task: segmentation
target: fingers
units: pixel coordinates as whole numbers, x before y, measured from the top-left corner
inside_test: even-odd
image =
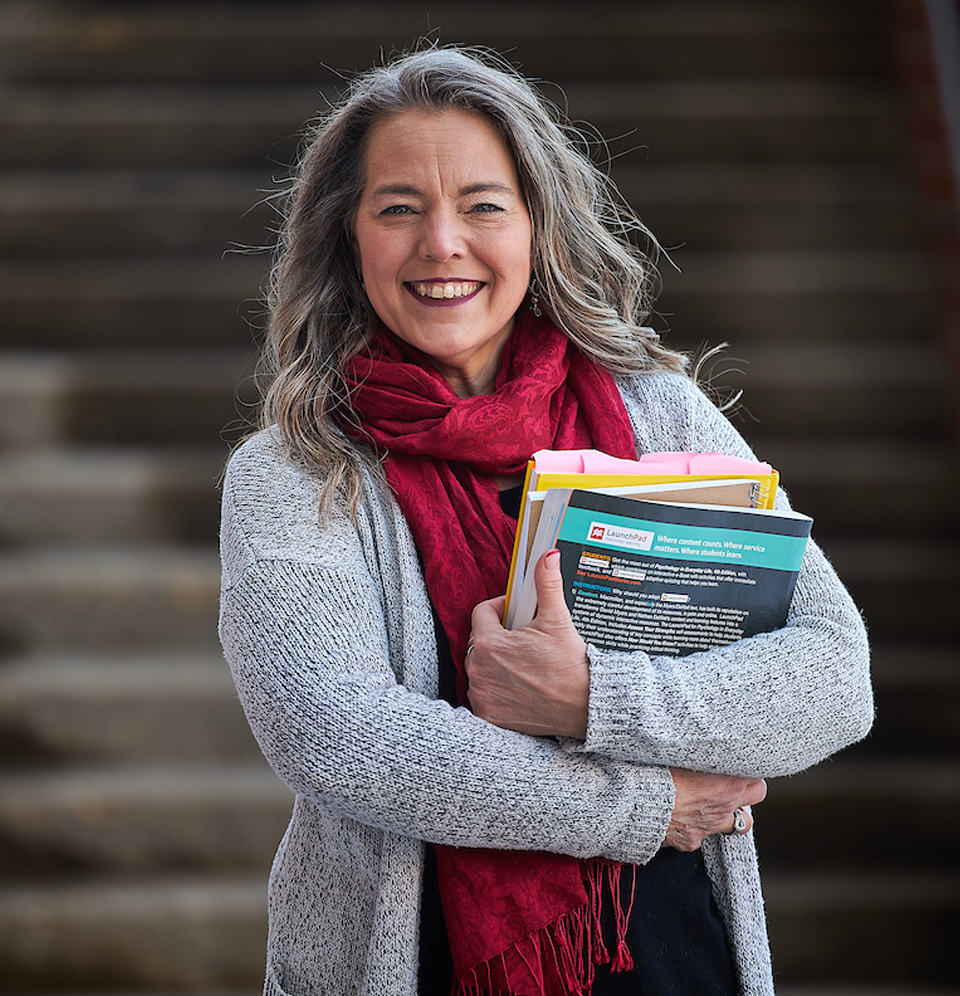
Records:
[[[563,594],[563,582],[560,566],[560,551],[555,549],[543,555],[535,566],[534,577],[538,602],[537,615],[533,625],[548,630],[571,625],[570,613]]]
[[[711,829],[707,826],[679,821],[672,821],[664,838],[664,845],[683,851],[693,851],[700,848],[705,838],[717,833],[727,836],[747,835],[753,828],[755,821],[749,805],[734,810],[726,820],[726,826]]]
[[[766,797],[767,785],[762,779],[750,779],[671,768],[676,790],[675,806],[664,844],[680,850],[694,850],[699,848],[704,838],[714,834],[747,834],[753,828],[753,817],[750,807],[762,801]]]
[[[478,645],[482,648],[498,640],[501,635],[506,633],[502,624],[502,617],[505,604],[504,595],[481,602],[474,607],[471,618],[472,626],[469,636],[464,664],[469,678],[474,664],[472,653]]]
[[[534,578],[538,596],[537,616],[532,625],[541,631],[573,630],[572,620],[563,593],[563,583],[560,568],[560,552],[552,549],[542,556],[534,568]],[[472,624],[471,643],[487,632],[502,630],[502,621],[506,602],[505,595],[478,603],[472,613]]]
[[[744,788],[739,801],[739,805],[734,809],[730,817],[729,826],[722,832],[726,835],[743,835],[749,833],[755,823],[751,807],[760,803],[765,799],[767,792],[767,786],[764,779],[756,779],[748,782]]]
[[[767,792],[767,786],[765,780],[757,779],[749,782],[745,787],[741,797],[740,804],[731,815],[730,827],[723,832],[728,835],[742,835],[750,832],[754,824],[754,819],[751,807],[760,803],[765,799]]]
[[[505,596],[498,597],[480,602],[474,607],[471,618],[473,630],[493,628],[502,629],[502,618],[505,605]]]
[[[468,700],[476,715],[495,725],[536,736],[560,736],[583,740],[586,735],[589,698],[589,665],[585,644],[573,625],[563,597],[558,552],[552,551],[537,561],[535,581],[541,601],[538,616],[532,625],[513,631],[504,630],[501,621],[504,603],[503,597],[479,603],[474,609],[465,665],[468,681]]]
[[[765,780],[761,779],[756,779],[749,782],[745,788],[739,804],[742,806],[749,806],[756,805],[763,801],[766,797],[767,791],[767,785]]]

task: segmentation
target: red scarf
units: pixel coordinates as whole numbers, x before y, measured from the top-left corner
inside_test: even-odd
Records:
[[[351,429],[386,455],[385,471],[423,559],[427,589],[448,639],[457,672],[458,702],[466,704],[466,678],[463,662],[475,604],[504,593],[516,523],[502,511],[495,477],[521,474],[535,450],[594,447],[615,456],[636,459],[635,445],[626,408],[610,374],[582,355],[547,319],[537,319],[524,307],[502,354],[502,365],[492,394],[460,399],[424,354],[379,328],[372,343],[347,369],[352,405],[361,418],[362,430]],[[611,963],[614,970],[633,967],[624,941],[625,917],[620,910],[618,944],[612,956],[605,948],[598,928],[601,890],[608,887],[619,907],[619,865],[604,861],[583,862],[562,855],[437,847],[439,883],[459,993],[507,992],[521,996],[582,996],[589,993],[596,964]]]

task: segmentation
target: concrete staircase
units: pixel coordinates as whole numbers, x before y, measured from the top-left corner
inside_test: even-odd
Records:
[[[731,342],[714,372],[723,391],[745,390],[736,419],[759,452],[773,463],[865,611],[875,644],[879,721],[871,739],[810,773],[774,783],[758,818],[776,968],[783,994],[958,992],[952,955],[960,928],[960,878],[955,857],[960,819],[960,668],[957,657],[956,442],[949,419],[953,385],[940,344],[922,210],[914,195],[883,7],[862,2],[702,2],[482,4],[428,20],[420,4],[65,4],[41,1],[0,7],[0,684],[0,970],[7,992],[256,992],[262,972],[266,873],[292,801],[257,754],[215,642],[217,484],[228,446],[250,418],[252,343],[265,258],[225,249],[269,243],[272,212],[262,201],[292,158],[298,129],[336,86],[335,68],[365,67],[439,24],[441,37],[508,48],[528,74],[561,83],[547,92],[610,139],[614,176],[682,270],[665,265],[660,325],[680,348]]]

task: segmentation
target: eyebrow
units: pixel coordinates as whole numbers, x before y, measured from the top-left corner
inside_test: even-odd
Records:
[[[480,181],[460,188],[458,196],[467,196],[478,193],[493,192],[498,192],[517,196],[517,192],[511,186],[493,181]],[[413,196],[423,196],[423,191],[415,186],[407,184],[385,184],[375,189],[372,193],[373,197],[390,195]]]

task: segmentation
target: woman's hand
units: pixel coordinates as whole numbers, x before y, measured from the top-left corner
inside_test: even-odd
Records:
[[[698,850],[705,837],[718,833],[748,832],[754,823],[749,808],[744,809],[745,820],[742,829],[737,828],[734,814],[736,810],[758,804],[766,797],[766,783],[761,779],[754,779],[671,768],[676,791],[674,811],[663,844],[682,851]]]
[[[471,633],[465,665],[468,677],[468,699],[475,714],[496,726],[536,736],[564,736],[582,739],[586,736],[589,690],[589,669],[585,643],[574,627],[563,595],[559,551],[546,553],[535,566],[535,580],[538,597],[538,613],[532,624],[520,630],[508,631],[500,624],[505,602],[503,596],[480,603],[473,611]]]

